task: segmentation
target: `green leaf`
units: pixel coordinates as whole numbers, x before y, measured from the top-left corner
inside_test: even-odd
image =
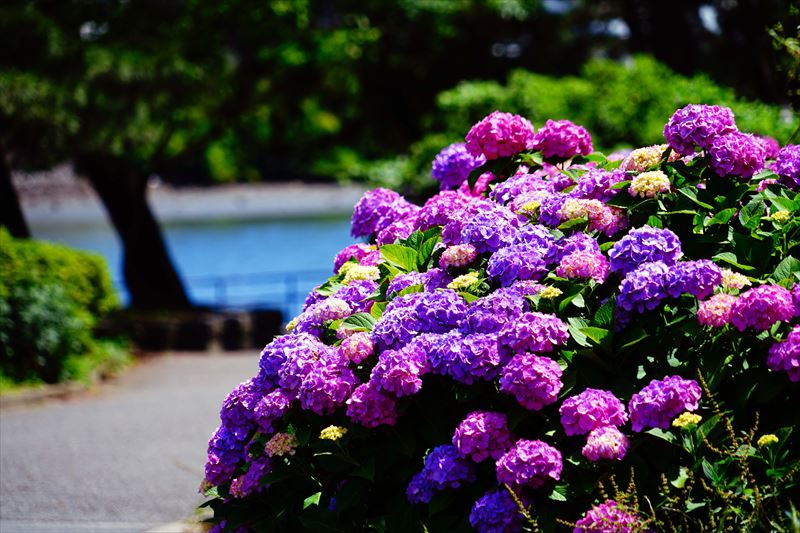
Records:
[[[800,272],[800,261],[794,257],[788,256],[779,263],[771,277],[776,281],[781,281],[792,277],[795,272]]]
[[[663,430],[659,428],[653,428],[644,432],[646,433],[663,440],[673,445],[677,445],[677,440],[675,436],[671,433]]]
[[[385,310],[387,303],[385,302],[374,302],[371,308],[370,314],[376,321],[380,319],[382,315]]]
[[[386,261],[407,272],[414,270],[417,264],[418,252],[407,246],[399,244],[388,244],[380,247],[380,251],[381,255]]]
[[[752,231],[759,226],[761,218],[765,213],[765,207],[763,197],[757,196],[750,200],[739,212],[739,221],[744,227]]]
[[[313,494],[304,499],[303,506],[304,510],[313,505],[319,505],[320,500],[322,492],[321,491]]]
[[[727,224],[733,217],[737,213],[737,208],[727,208],[717,213],[708,221],[706,225],[709,226],[717,224]]]
[[[466,303],[471,303],[480,298],[479,297],[479,296],[466,292],[459,292],[458,294],[462,297],[468,302]]]
[[[399,292],[398,291],[397,296],[401,296],[420,292],[424,292],[424,285],[420,284],[417,284],[406,287]]]
[[[643,340],[649,337],[645,330],[641,328],[635,328],[626,332],[622,340],[623,343],[620,347],[621,350],[631,347],[637,344]]]
[[[584,347],[591,347],[591,343],[588,342],[588,338],[581,330],[589,326],[584,319],[576,317],[569,317],[567,320],[570,334],[577,344]]]
[[[670,484],[677,488],[681,489],[685,486],[686,482],[689,478],[689,470],[685,467],[681,466],[679,470],[678,476],[674,479],[670,480]]]
[[[421,269],[426,268],[436,246],[441,240],[438,236],[424,241],[420,246],[417,260],[418,264],[417,266]]]
[[[596,311],[594,318],[594,324],[598,326],[606,326],[611,324],[613,320],[613,314],[615,306],[614,299],[610,298]]]
[[[366,331],[371,331],[371,330],[377,322],[375,317],[370,314],[360,312],[352,315],[343,320],[341,326],[349,330]]]
[[[564,484],[556,485],[548,496],[548,498],[554,501],[559,501],[563,502],[568,501],[567,496],[568,489],[568,485]]]
[[[597,344],[602,344],[605,339],[609,336],[610,332],[606,329],[595,327],[585,327],[580,329],[580,332]]]
[[[563,230],[573,229],[574,228],[585,225],[589,222],[587,217],[579,217],[577,218],[571,219],[564,222],[558,226],[558,229]]]
[[[626,181],[621,181],[614,184],[609,188],[613,190],[616,189],[623,189],[629,187],[631,180],[624,180]]]
[[[316,289],[317,293],[323,296],[329,296],[336,292],[342,286],[341,282],[329,280]]]
[[[746,265],[739,263],[736,255],[730,252],[722,252],[712,257],[712,261],[713,260],[721,261],[737,267],[738,268],[746,271],[750,271],[754,270],[754,267]]]
[[[704,202],[700,201],[697,197],[697,191],[692,187],[690,186],[688,187],[681,188],[676,191],[679,193],[701,207],[710,210],[714,210],[713,206]]]

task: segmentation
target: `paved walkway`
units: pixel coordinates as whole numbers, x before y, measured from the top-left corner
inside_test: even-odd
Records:
[[[151,359],[130,370],[117,380],[67,400],[56,400],[37,406],[8,408],[0,412],[0,533],[33,532],[141,532],[191,516],[196,505],[203,501],[196,489],[202,479],[206,443],[217,424],[220,405],[228,391],[257,372],[257,352],[232,355],[178,354]]]

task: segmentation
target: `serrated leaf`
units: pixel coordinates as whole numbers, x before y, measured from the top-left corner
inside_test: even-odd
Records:
[[[402,296],[406,295],[420,292],[424,292],[424,285],[420,284],[416,284],[407,287],[398,292],[396,296]]]
[[[602,344],[605,339],[610,335],[610,331],[606,329],[591,326],[589,327],[580,328],[580,332],[597,344]]]
[[[717,213],[708,221],[707,226],[718,224],[727,224],[733,217],[736,214],[737,210],[736,208],[727,208]]]
[[[417,264],[418,252],[407,246],[399,244],[388,244],[380,247],[380,251],[381,255],[386,261],[407,272],[414,270]]]
[[[721,261],[737,267],[738,268],[746,271],[750,271],[754,270],[754,267],[746,265],[739,263],[736,255],[730,252],[722,252],[712,257],[712,261],[713,260]]]
[[[752,231],[759,226],[761,218],[765,212],[765,207],[763,197],[758,196],[749,201],[739,212],[739,221],[744,227]]]
[[[594,319],[594,324],[597,326],[606,326],[611,324],[613,320],[613,314],[615,306],[614,300],[610,297],[604,304],[600,306],[595,314]]]
[[[613,190],[619,189],[623,189],[629,187],[631,180],[626,180],[615,183],[609,188]]]
[[[479,297],[479,296],[466,292],[459,292],[458,294],[468,302],[466,303],[471,303],[480,298]]]
[[[359,312],[361,313],[356,313],[347,318],[342,321],[341,326],[345,329],[363,331],[370,331],[376,323],[376,319],[370,314]]]
[[[370,310],[370,314],[376,321],[381,319],[382,315],[385,310],[387,303],[385,302],[374,302]]]
[[[776,268],[772,276],[774,280],[781,281],[787,278],[791,278],[793,274],[800,271],[800,261],[794,257],[788,256],[782,260]]]
[[[589,222],[587,217],[579,217],[577,218],[571,219],[564,222],[558,226],[558,229],[563,230],[573,229],[574,228],[585,225]]]
[[[336,281],[329,280],[322,284],[320,287],[316,288],[316,292],[323,296],[330,296],[343,286],[340,282]]]
[[[556,485],[548,496],[548,498],[554,501],[561,501],[563,502],[568,501],[567,496],[568,485]]]
[[[659,428],[651,428],[644,432],[646,433],[663,440],[673,445],[677,445],[677,440],[675,436],[671,433],[663,430]]]
[[[311,495],[304,499],[303,506],[304,510],[313,505],[319,505],[320,500],[322,492],[321,491]]]
[[[697,197],[697,192],[694,188],[690,187],[685,187],[677,190],[678,193],[687,198],[699,206],[709,210],[714,210],[713,206],[704,202],[700,201]]]

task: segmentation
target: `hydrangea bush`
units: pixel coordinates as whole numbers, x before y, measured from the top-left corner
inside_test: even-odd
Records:
[[[220,425],[209,442],[204,484],[216,531],[424,531],[433,532],[757,530],[788,531],[798,527],[796,504],[800,499],[800,409],[800,152],[797,146],[775,147],[738,129],[732,111],[715,106],[690,105],[677,111],[664,127],[665,144],[607,156],[593,152],[589,131],[567,121],[548,121],[539,129],[522,117],[495,111],[466,134],[466,144],[446,146],[431,165],[442,191],[419,206],[386,189],[369,190],[354,208],[352,232],[367,241],[346,247],[335,259],[333,275],[309,294],[304,310],[261,354],[256,375],[233,390],[223,402]]]

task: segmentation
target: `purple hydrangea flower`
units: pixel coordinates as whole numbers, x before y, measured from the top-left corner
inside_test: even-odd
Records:
[[[558,242],[558,250],[557,259],[558,261],[571,254],[578,252],[582,252],[596,254],[602,254],[597,240],[582,232],[578,232],[565,238]]]
[[[433,497],[435,491],[432,483],[428,480],[424,471],[420,471],[414,475],[408,485],[406,491],[406,496],[408,501],[413,504],[424,503],[428,503]]]
[[[260,355],[259,365],[263,373],[277,383],[278,372],[290,355],[298,350],[311,352],[315,354],[325,350],[325,346],[317,339],[311,335],[304,333],[296,333],[289,335],[277,336],[273,341],[265,346]]]
[[[559,480],[563,466],[561,453],[555,448],[539,440],[520,440],[496,462],[496,473],[498,481],[509,485],[513,488],[527,486],[537,488],[543,485],[549,480]]]
[[[268,391],[264,384],[257,379],[251,378],[233,389],[227,396],[223,402],[220,414],[221,423],[238,438],[243,439],[254,426],[253,419],[253,412],[257,403],[261,400]]]
[[[490,277],[498,280],[502,286],[508,286],[517,280],[541,279],[548,271],[547,265],[538,248],[522,244],[520,245],[512,245],[499,249],[490,258],[487,267],[487,272]]]
[[[466,137],[466,148],[472,155],[477,157],[483,155],[488,161],[502,157],[507,157],[528,149],[532,146],[534,135],[534,128],[528,120],[518,115],[495,111],[471,127]]]
[[[516,533],[520,530],[524,522],[524,517],[521,513],[515,501],[505,488],[501,487],[488,492],[476,501],[471,510],[469,517],[470,524],[480,533]]]
[[[666,429],[670,427],[672,420],[682,412],[696,410],[701,396],[701,389],[696,381],[683,379],[679,376],[668,376],[661,380],[653,380],[639,392],[633,395],[629,403],[630,420],[634,431],[639,432],[648,427]]]
[[[476,157],[469,153],[464,143],[454,143],[441,150],[432,163],[432,177],[439,182],[442,189],[454,189],[460,186],[468,177],[471,171],[485,163],[486,159],[481,155]]]
[[[621,508],[618,505],[614,500],[609,500],[599,505],[593,506],[577,523],[572,533],[631,533],[642,530],[643,523],[635,514]]]
[[[379,231],[376,238],[376,243],[379,245],[390,244],[394,243],[398,240],[406,239],[416,230],[416,216],[419,208],[415,206],[405,211],[402,218],[396,219]]]
[[[369,312],[374,301],[368,299],[376,292],[378,285],[375,281],[369,280],[353,280],[347,285],[341,287],[330,297],[342,300],[348,304],[353,313],[360,312]]]
[[[288,354],[287,359],[278,371],[278,383],[287,395],[294,397],[299,389],[302,382],[308,373],[317,366],[321,364],[336,364],[341,361],[337,353],[333,348],[323,344],[317,341],[316,345],[311,344],[302,346]]]
[[[622,316],[631,316],[634,312],[639,313],[655,309],[667,295],[665,289],[665,279],[670,270],[666,264],[660,261],[649,263],[644,263],[634,270],[627,273],[620,286],[617,301],[617,309],[622,312]]]
[[[374,384],[370,382],[358,386],[347,401],[347,416],[355,422],[367,428],[374,428],[381,425],[394,426],[397,420],[397,408],[395,398],[378,390]]]
[[[429,198],[417,214],[416,221],[416,228],[424,231],[435,226],[444,226],[459,216],[460,213],[470,204],[475,200],[471,197],[461,193],[453,191],[443,191]]]
[[[477,256],[477,252],[474,246],[470,244],[461,244],[448,247],[442,252],[439,263],[442,268],[446,268],[450,267],[459,268],[464,267],[474,262]]]
[[[555,262],[559,248],[554,237],[546,227],[536,224],[526,224],[517,229],[511,246],[524,246],[536,249],[548,265]]]
[[[265,457],[254,458],[246,473],[238,477],[231,482],[230,491],[231,495],[235,498],[243,498],[249,495],[257,492],[261,492],[262,488],[260,482],[263,477],[272,470],[269,458]]]
[[[324,323],[334,320],[345,318],[351,315],[353,311],[348,303],[340,298],[330,297],[310,305],[299,317],[294,331],[298,333],[308,333],[313,335],[317,335],[322,332]]]
[[[505,360],[498,350],[496,335],[492,334],[473,334],[464,336],[458,331],[451,331],[440,336],[438,340],[429,350],[429,358],[433,372],[442,375],[447,375],[460,382],[471,385],[476,379],[488,380],[494,378]]]
[[[706,150],[716,137],[737,131],[733,113],[729,108],[706,105],[694,105],[690,104],[676,111],[665,126],[663,133],[670,147],[675,151],[683,155],[690,155],[694,153],[696,145]]]
[[[499,381],[499,388],[502,392],[513,395],[522,406],[530,410],[540,410],[545,406],[555,402],[563,385],[561,381],[562,370],[559,364],[548,357],[542,357],[529,353],[519,353],[514,356],[503,369]]]
[[[415,394],[422,388],[422,376],[430,370],[430,364],[426,353],[418,345],[411,343],[398,350],[386,350],[379,355],[377,363],[371,373],[370,381],[374,383],[378,389],[399,396],[406,396]]]
[[[473,302],[467,311],[463,330],[475,333],[497,333],[508,323],[515,320],[529,308],[527,302],[519,291],[508,289],[500,289]]]
[[[345,366],[332,364],[329,365],[317,365],[302,379],[298,394],[301,407],[306,410],[310,410],[320,415],[327,415],[331,414],[346,401],[353,391],[360,383],[351,370]]]
[[[273,433],[275,430],[273,423],[284,415],[291,408],[292,399],[281,390],[279,389],[269,393],[259,400],[255,406],[253,412],[253,418],[260,431],[267,434]]]
[[[586,444],[582,449],[582,455],[591,461],[598,461],[602,459],[613,460],[622,460],[628,451],[629,445],[629,439],[624,435],[614,426],[605,426],[594,429],[589,433]]]
[[[442,490],[446,488],[458,488],[464,483],[470,483],[474,481],[476,476],[474,464],[460,456],[457,449],[453,445],[447,444],[436,447],[425,456],[423,474],[435,490]]]
[[[650,226],[645,226],[632,230],[609,250],[610,266],[612,271],[625,275],[644,263],[660,261],[667,265],[672,265],[682,257],[681,244],[676,234],[668,229],[654,228]]]
[[[225,484],[231,480],[239,462],[244,459],[244,442],[225,426],[221,425],[215,431],[208,443],[208,454],[205,469],[205,480],[213,486]]]
[[[488,196],[499,204],[506,204],[524,194],[536,191],[545,191],[552,192],[553,188],[551,183],[544,178],[546,173],[540,170],[531,174],[523,173],[517,174],[497,184]]]
[[[676,298],[685,293],[691,294],[701,300],[713,294],[715,288],[722,282],[722,270],[710,260],[693,261],[679,262],[671,267],[665,279],[666,292],[671,296]]]
[[[384,188],[378,188],[372,190],[366,191],[359,201],[355,205],[351,221],[351,233],[354,237],[371,236],[377,232],[381,219],[392,211],[394,203],[403,199],[398,193]]]
[[[357,331],[343,340],[338,348],[338,351],[341,357],[355,364],[360,364],[374,353],[374,344],[368,332],[361,331]]]
[[[424,273],[413,271],[411,272],[398,274],[390,281],[386,292],[388,296],[396,292],[398,293],[407,288],[416,285],[424,285]]]
[[[781,183],[794,190],[800,189],[800,145],[787,145],[780,150],[774,162],[770,165],[770,169],[777,174],[780,178]]]
[[[545,158],[557,157],[563,159],[567,159],[579,154],[586,155],[592,153],[593,149],[591,136],[586,129],[567,120],[547,120],[545,124],[535,135],[533,141],[533,149],[540,150]]]
[[[618,194],[619,190],[610,188],[615,184],[628,179],[624,171],[620,170],[608,171],[601,169],[591,169],[581,176],[574,188],[569,192],[569,196],[574,198],[593,199],[606,202]]]
[[[380,350],[396,349],[406,344],[415,336],[420,333],[442,333],[458,327],[463,320],[467,310],[467,303],[456,293],[449,289],[434,292],[414,293],[394,298],[387,306],[385,312],[372,330],[373,339]]]
[[[733,176],[743,178],[749,178],[764,168],[765,158],[765,151],[761,144],[753,135],[737,132],[733,132],[716,137],[708,148],[709,166],[718,176]]]
[[[769,328],[778,321],[788,321],[792,319],[795,313],[795,307],[791,292],[787,289],[777,285],[762,285],[748,290],[741,294],[731,308],[730,322],[740,331],[745,331],[749,326],[760,332]]]
[[[468,414],[466,418],[458,425],[453,436],[452,443],[462,457],[468,457],[477,462],[481,462],[490,457],[494,460],[498,459],[510,449],[514,443],[512,436],[509,430],[506,415],[497,412],[485,411],[475,411]]]
[[[769,368],[776,372],[783,371],[787,372],[789,378],[792,382],[796,382],[800,381],[800,325],[796,325],[792,330],[784,341],[774,343],[769,350],[769,355],[767,360],[767,364]]]
[[[472,244],[478,253],[489,252],[494,252],[511,243],[514,237],[516,228],[519,224],[519,220],[515,214],[507,208],[497,205],[491,209],[483,210],[478,212],[463,224],[460,231],[460,244]]]
[[[424,273],[423,280],[424,287],[427,292],[433,292],[439,289],[444,289],[453,281],[453,277],[443,268],[431,268]]]
[[[321,294],[316,290],[321,287],[318,285],[309,292],[304,301],[302,310],[304,311],[308,309],[312,305],[328,297]]]
[[[338,273],[343,264],[353,259],[357,262],[359,262],[369,253],[375,250],[375,247],[362,243],[357,243],[355,244],[349,245],[340,251],[336,256],[334,260],[334,273]]]
[[[603,283],[609,274],[609,262],[602,253],[578,251],[562,258],[560,263],[556,270],[558,276],[570,279],[581,278],[590,278],[599,283]]]
[[[499,342],[513,353],[528,351],[535,353],[543,353],[552,351],[555,346],[566,343],[569,337],[567,325],[556,316],[537,312],[529,312],[521,314],[516,321],[507,324],[499,334]]]
[[[595,429],[607,426],[619,426],[624,424],[628,418],[624,405],[613,393],[603,390],[587,388],[584,392],[569,398],[563,402],[559,410],[562,425],[567,435],[573,435],[586,434]]]
[[[780,143],[774,138],[769,136],[757,136],[757,140],[761,145],[764,150],[765,156],[766,159],[773,160],[777,157],[781,149]]]

